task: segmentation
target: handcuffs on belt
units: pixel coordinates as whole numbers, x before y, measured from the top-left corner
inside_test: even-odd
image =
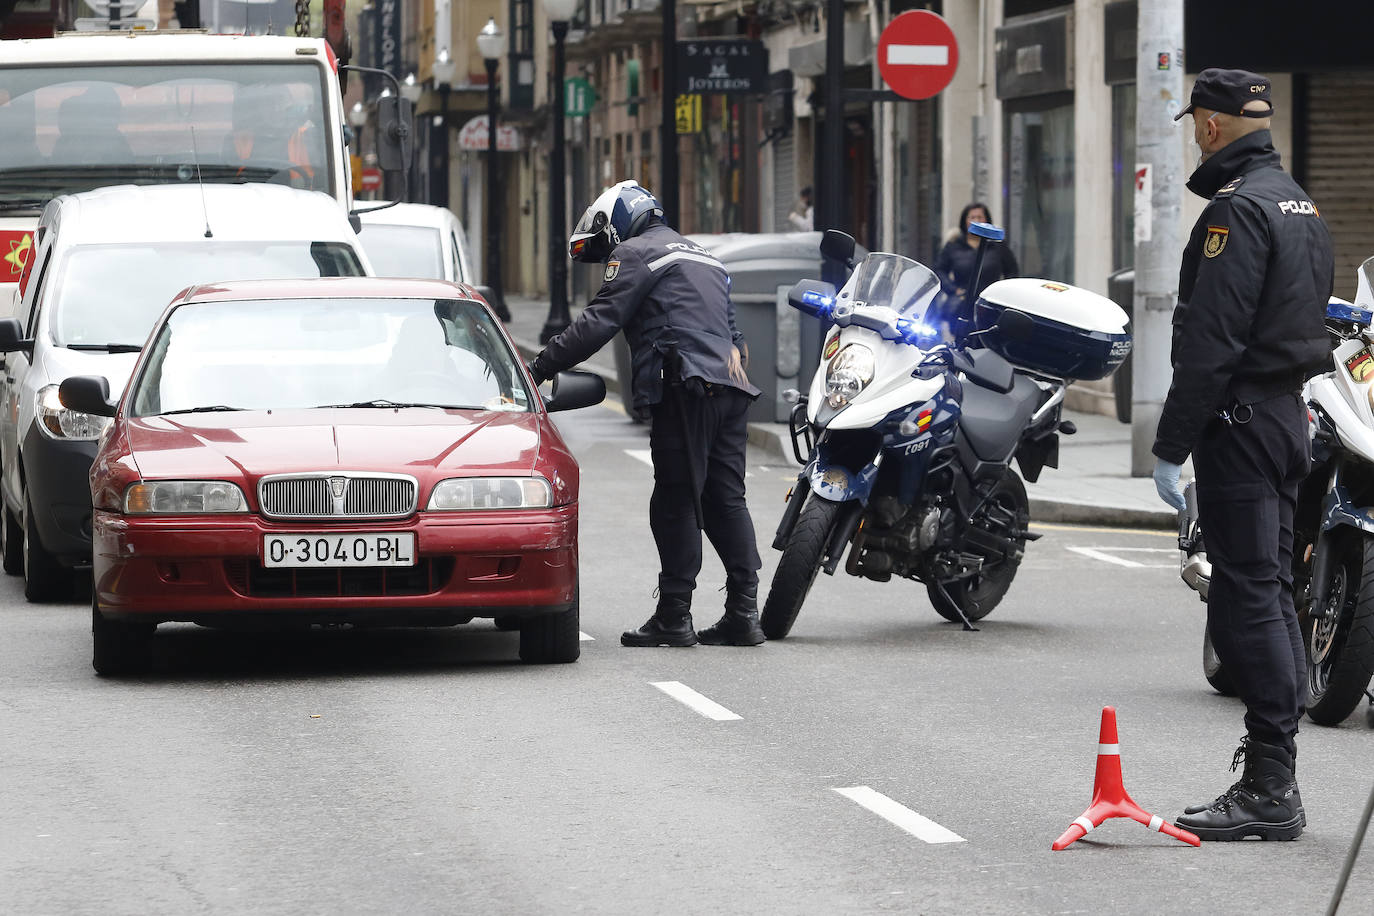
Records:
[[[1218,410],[1218,415],[1228,426],[1247,425],[1253,418],[1253,406],[1249,404],[1236,404],[1231,407]],[[1244,414],[1242,419],[1242,410]]]

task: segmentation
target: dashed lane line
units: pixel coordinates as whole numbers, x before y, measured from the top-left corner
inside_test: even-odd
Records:
[[[1177,552],[1173,549],[1132,547],[1100,546],[1096,547],[1076,546],[1067,546],[1067,550],[1098,561],[1122,567],[1136,569],[1153,569],[1176,568],[1178,563],[1145,563],[1113,555],[1113,552],[1122,552],[1131,551],[1141,553],[1155,553],[1172,554]]]
[[[656,688],[707,718],[717,721],[726,721],[739,720],[743,718],[678,681],[667,681],[665,682],[649,682]]]
[[[595,641],[594,637],[591,636],[585,632],[579,631],[579,641]]]
[[[651,449],[624,449],[625,453],[631,457],[651,467],[653,466]]]
[[[967,842],[964,838],[950,830],[867,786],[832,787],[832,790],[846,797],[904,831],[929,844],[939,844]]]

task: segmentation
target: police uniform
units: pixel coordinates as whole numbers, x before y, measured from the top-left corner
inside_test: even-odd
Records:
[[[1247,759],[1246,775],[1231,791],[1244,794],[1193,809],[1178,822],[1207,839],[1239,839],[1242,819],[1271,828],[1275,838],[1295,837],[1305,823],[1293,776],[1295,738],[1306,695],[1304,648],[1292,597],[1293,518],[1299,484],[1310,470],[1310,442],[1301,386],[1328,363],[1330,346],[1323,315],[1332,289],[1333,257],[1329,232],[1309,196],[1282,168],[1268,129],[1235,139],[1206,159],[1188,180],[1188,189],[1210,200],[1193,229],[1182,258],[1178,304],[1173,315],[1173,379],[1158,426],[1153,454],[1177,466],[1191,454],[1196,475],[1200,515],[1212,569],[1207,622],[1213,644],[1246,707],[1246,737],[1237,756]],[[1199,75],[1190,105],[1237,115],[1250,97],[1269,102],[1269,81],[1245,71],[1208,70]]]
[[[659,608],[680,625],[701,567],[703,528],[727,572],[727,607],[754,604],[760,564],[753,525],[745,500],[744,480],[748,406],[761,392],[749,382],[731,379],[731,347],[743,348],[743,338],[736,327],[726,268],[713,256],[654,217],[640,233],[617,244],[604,267],[603,286],[574,323],[547,344],[532,366],[537,377],[547,378],[590,357],[623,328],[632,354],[634,406],[647,408],[652,414],[650,441],[655,480],[649,519],[660,557]],[[682,640],[671,644],[695,644],[688,614]],[[697,500],[702,511],[698,528]]]

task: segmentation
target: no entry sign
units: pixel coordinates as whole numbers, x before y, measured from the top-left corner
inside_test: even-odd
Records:
[[[893,91],[908,99],[925,99],[936,95],[951,82],[958,65],[958,47],[953,31],[941,16],[925,10],[912,10],[895,17],[881,33],[878,49],[879,70],[884,80]]]

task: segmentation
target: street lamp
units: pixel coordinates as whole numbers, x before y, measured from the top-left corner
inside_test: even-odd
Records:
[[[417,111],[416,107],[422,95],[423,89],[418,82],[414,73],[410,72],[401,83],[400,90],[401,97],[410,103],[412,112]],[[414,201],[415,163],[412,159],[406,172],[406,181],[405,196],[408,201]]]
[[[449,98],[451,87],[456,75],[456,65],[449,54],[447,32],[439,30],[436,24],[436,31],[442,43],[435,57],[433,68],[434,81],[441,97],[440,135],[439,148],[432,153],[437,166],[431,177],[432,199],[437,205],[447,207],[449,203],[448,165],[449,161],[449,130],[447,122]],[[438,0],[444,11],[443,20],[447,21],[448,0]]]
[[[501,187],[497,141],[498,87],[496,80],[498,64],[506,49],[506,38],[492,17],[479,33],[476,40],[479,52],[484,60],[487,78],[488,135],[487,166],[487,206],[484,248],[486,255],[485,282],[495,298],[494,305],[499,317],[504,321],[510,320],[510,314],[504,302],[499,260],[500,234],[499,212],[501,196]]]
[[[550,305],[546,323],[540,334],[540,343],[546,343],[569,326],[570,318],[567,290],[566,232],[564,119],[565,101],[565,68],[564,45],[569,26],[569,21],[576,12],[577,0],[544,0],[544,9],[550,21],[554,39],[551,94],[549,101],[552,118],[552,153],[549,166],[550,182],[550,243],[548,248]]]

